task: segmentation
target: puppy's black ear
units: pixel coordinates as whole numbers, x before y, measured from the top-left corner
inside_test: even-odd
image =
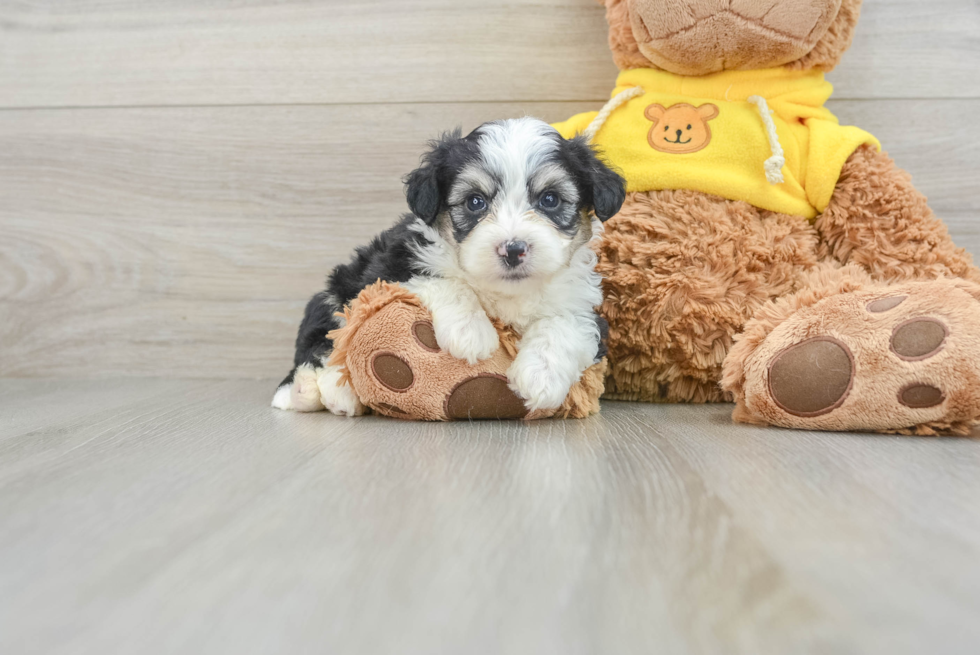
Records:
[[[625,200],[625,180],[617,173],[607,166],[600,160],[596,158],[598,165],[593,171],[593,204],[596,217],[603,222],[615,216],[620,210]]]
[[[604,222],[619,212],[625,199],[625,180],[601,160],[592,146],[581,136],[566,141],[563,150],[565,162],[577,180],[583,195],[583,201],[594,210],[595,216]]]
[[[406,194],[409,207],[412,213],[423,220],[427,224],[431,225],[437,217],[441,200],[438,184],[438,177],[434,166],[426,164],[412,172],[405,178]]]
[[[408,203],[412,213],[430,225],[435,221],[442,206],[448,176],[454,164],[453,154],[461,142],[461,132],[458,127],[455,131],[444,133],[440,139],[430,142],[430,149],[421,159],[420,167],[405,177],[406,193]]]

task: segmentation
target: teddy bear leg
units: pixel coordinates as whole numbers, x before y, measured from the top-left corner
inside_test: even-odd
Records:
[[[874,280],[881,282],[898,282],[916,279],[924,280],[942,277],[957,277],[980,283],[980,270],[973,263],[969,253],[955,245],[946,226],[930,209],[925,196],[913,186],[909,175],[898,167],[889,156],[869,146],[864,146],[853,153],[845,164],[829,204],[813,225],[821,237],[819,254],[822,260],[835,260],[843,264],[854,264],[867,271]]]
[[[331,333],[336,348],[327,365],[337,372],[331,380],[333,387],[347,385],[362,403],[377,413],[400,419],[431,420],[582,418],[598,412],[605,371],[605,360],[591,366],[573,386],[559,409],[529,411],[525,402],[510,387],[507,372],[515,360],[517,337],[512,331],[497,327],[500,347],[486,359],[470,364],[440,348],[430,315],[416,296],[396,284],[378,283],[365,289],[346,312],[346,326]],[[328,381],[321,375],[321,387]]]
[[[735,421],[803,429],[871,431],[908,434],[966,434],[980,417],[980,285],[962,280],[948,279],[877,285],[855,266],[819,272],[815,286],[763,308],[749,324],[724,363],[723,385],[736,398]]]

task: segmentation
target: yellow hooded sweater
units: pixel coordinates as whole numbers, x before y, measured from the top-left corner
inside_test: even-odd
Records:
[[[624,102],[610,112],[592,139],[608,161],[625,176],[628,191],[690,189],[748,203],[764,209],[812,219],[827,207],[844,164],[854,151],[865,143],[881,148],[874,136],[856,127],[842,125],[824,105],[833,91],[821,72],[778,69],[729,71],[701,77],[687,77],[650,69],[625,70],[619,75],[613,99],[625,92]],[[599,112],[588,112],[554,126],[567,139],[586,131]],[[762,117],[768,104],[772,121]],[[766,160],[772,169],[767,180]]]

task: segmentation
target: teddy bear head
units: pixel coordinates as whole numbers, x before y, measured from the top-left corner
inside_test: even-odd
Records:
[[[610,31],[610,44],[616,64],[620,69],[655,68],[682,75],[703,75],[728,70],[747,70],[784,66],[796,69],[830,70],[836,65],[851,42],[860,11],[861,0],[604,0]]]

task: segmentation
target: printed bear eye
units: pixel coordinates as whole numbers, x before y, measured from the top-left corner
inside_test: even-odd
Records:
[[[486,208],[487,204],[484,198],[476,193],[466,198],[466,208],[472,212],[481,212]]]
[[[692,128],[692,125],[690,124],[688,124],[686,129],[689,130],[693,129]]]
[[[665,126],[664,130],[665,132],[669,131],[669,125],[667,126]]]
[[[553,192],[544,193],[539,200],[539,205],[545,209],[555,209],[560,203],[560,198]]]

